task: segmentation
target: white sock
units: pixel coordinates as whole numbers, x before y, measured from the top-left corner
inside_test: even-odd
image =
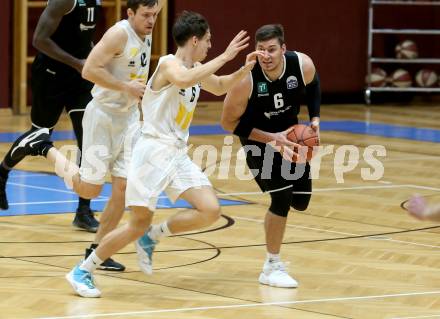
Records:
[[[89,256],[89,257],[83,261],[79,268],[87,271],[93,273],[96,269],[103,261],[96,255],[96,251],[94,249]]]
[[[269,263],[274,263],[279,262],[281,261],[280,256],[280,254],[275,254],[267,253],[266,262]]]
[[[167,223],[167,221],[164,222],[158,225],[152,225],[149,231],[148,232],[149,237],[154,240],[157,240],[163,237],[169,236],[172,235],[172,234],[169,229]]]

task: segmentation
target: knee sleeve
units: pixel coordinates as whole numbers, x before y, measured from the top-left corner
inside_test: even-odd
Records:
[[[292,200],[292,195],[291,190],[287,191],[283,191],[271,193],[271,204],[269,210],[274,214],[278,216],[285,217],[287,217],[288,213],[289,212]]]
[[[291,206],[293,208],[296,210],[301,211],[305,211],[307,208],[310,201],[311,195],[295,195],[295,193],[292,197]]]

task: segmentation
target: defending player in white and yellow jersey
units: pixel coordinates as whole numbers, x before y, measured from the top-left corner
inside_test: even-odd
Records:
[[[183,12],[177,20],[173,28],[173,35],[178,47],[176,54],[161,58],[157,69],[148,83],[142,103],[142,110],[144,117],[142,132],[132,152],[127,181],[126,204],[132,211],[129,222],[125,225],[114,230],[104,237],[97,249],[80,265],[74,268],[71,273],[82,273],[83,277],[72,284],[79,295],[86,297],[99,297],[100,292],[93,283],[92,273],[100,263],[136,239],[136,243],[141,269],[146,273],[152,273],[152,252],[159,237],[176,233],[193,230],[210,225],[220,217],[220,207],[212,187],[205,175],[189,158],[186,152],[186,145],[188,138],[188,130],[201,88],[217,95],[225,94],[229,88],[242,79],[255,65],[258,53],[254,52],[248,55],[244,66],[236,72],[226,76],[218,77],[212,74],[247,47],[249,38],[244,31],[238,33],[223,54],[203,65],[198,62],[205,59],[211,46],[209,26],[204,17],[194,12]],[[179,213],[160,225],[150,227],[158,196],[164,189],[172,199],[183,198],[193,205],[196,210]]]

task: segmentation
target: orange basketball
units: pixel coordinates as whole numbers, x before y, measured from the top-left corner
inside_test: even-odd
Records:
[[[307,146],[310,147],[319,146],[320,141],[318,136],[314,130],[309,126],[307,126],[303,124],[298,124],[293,126],[294,129],[288,134],[287,138],[292,141],[301,145]]]
[[[299,155],[294,161],[300,163],[305,161],[303,160],[309,161],[313,158],[313,146],[319,146],[320,143],[319,138],[315,131],[309,126],[307,126],[302,124],[298,124],[293,126],[293,130],[286,137],[291,141],[299,144],[303,146],[299,150],[295,150]]]

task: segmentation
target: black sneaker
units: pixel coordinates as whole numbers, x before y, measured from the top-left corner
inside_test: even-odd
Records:
[[[50,135],[48,128],[42,128],[37,130],[26,133],[13,143],[10,155],[12,159],[22,158],[23,157],[29,155],[37,156],[42,154],[41,148],[39,146],[44,143],[51,142],[49,141]]]
[[[77,209],[75,217],[72,223],[73,225],[77,227],[85,230],[89,232],[96,233],[99,226],[99,222],[95,219],[93,211],[87,206],[82,206]]]
[[[0,177],[0,209],[3,210],[7,210],[9,207],[7,198],[6,193],[6,187],[7,179],[1,176]]]
[[[117,271],[121,272],[125,270],[125,266],[115,261],[111,258],[109,258],[107,259],[97,267],[97,269],[109,271]],[[89,248],[87,248],[85,254],[85,258],[86,258],[92,253],[93,249]]]

